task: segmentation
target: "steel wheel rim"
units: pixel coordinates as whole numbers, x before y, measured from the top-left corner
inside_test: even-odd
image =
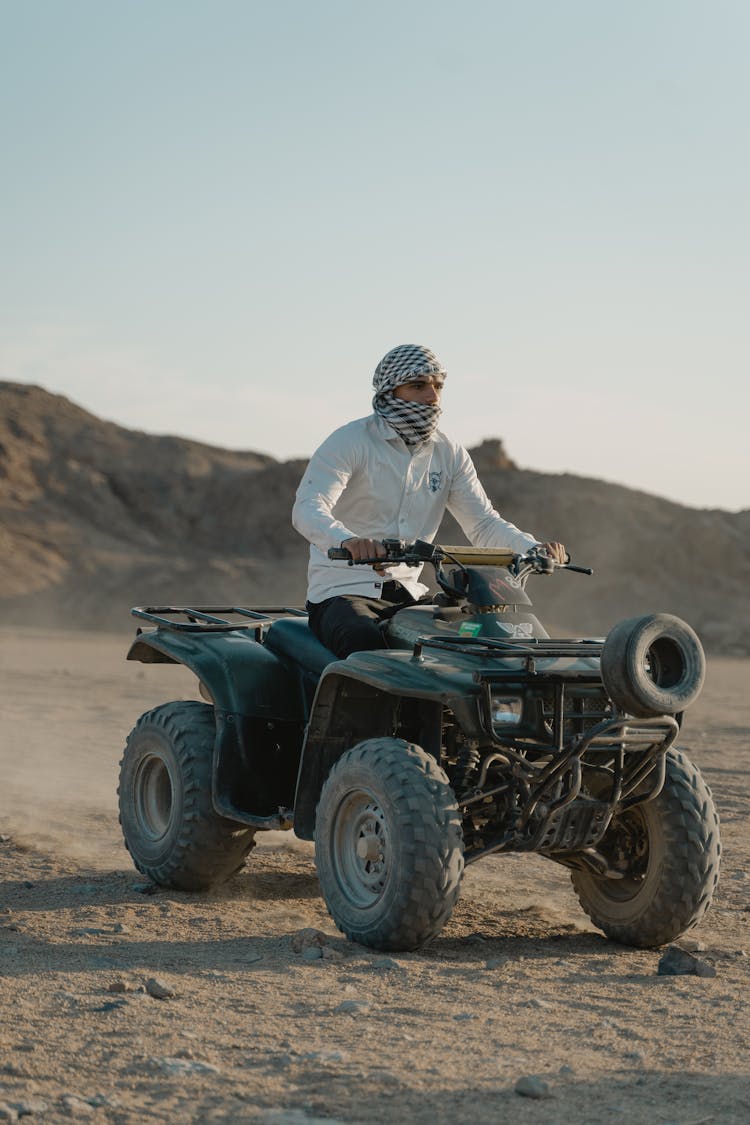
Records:
[[[135,793],[134,808],[140,832],[152,841],[160,840],[166,835],[172,819],[173,807],[173,792],[172,779],[168,768],[163,758],[151,754],[140,763],[135,779]]]
[[[388,881],[391,864],[391,849],[385,813],[376,797],[365,790],[354,790],[345,795],[338,808],[331,828],[331,856],[337,882],[351,903],[362,909],[372,906],[382,897]]]

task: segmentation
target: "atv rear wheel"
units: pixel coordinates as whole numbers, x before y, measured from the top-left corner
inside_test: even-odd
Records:
[[[363,741],[344,754],[334,765],[324,785],[316,811],[315,856],[322,893],[334,922],[352,941],[383,950],[414,950],[435,937],[448,919],[457,900],[464,864],[461,819],[454,794],[444,772],[433,758],[417,746],[395,738],[384,737]]]
[[[215,726],[213,708],[197,701],[182,701],[165,704],[141,716],[128,738],[120,767],[119,799],[120,821],[126,845],[137,869],[162,886],[186,890],[205,890],[228,879],[241,865],[254,844],[254,831],[217,815],[212,806],[212,766]]]
[[[609,878],[578,869],[571,872],[573,886],[585,912],[608,937],[627,945],[645,948],[666,944],[697,924],[709,906],[718,881],[720,849],[719,822],[710,792],[697,768],[680,752],[672,748],[666,754],[666,776],[663,789],[657,798],[614,817],[598,848],[615,870],[621,870],[622,878]]]

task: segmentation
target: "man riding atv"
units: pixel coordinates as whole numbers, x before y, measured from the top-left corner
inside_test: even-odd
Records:
[[[464,865],[502,853],[534,853],[566,867],[584,911],[612,940],[641,947],[661,946],[697,924],[711,902],[719,875],[720,835],[716,809],[699,771],[675,744],[685,711],[700,693],[706,665],[700,641],[688,624],[669,614],[655,613],[618,622],[605,638],[551,637],[534,613],[524,585],[530,575],[589,570],[571,564],[561,543],[541,544],[502,519],[489,503],[466,452],[436,430],[444,369],[428,349],[405,345],[388,354],[375,370],[375,414],[337,430],[314,455],[297,494],[294,524],[311,542],[307,613],[296,606],[152,606],[133,609],[141,625],[127,658],[148,663],[184,664],[196,674],[202,699],[169,701],[141,715],[128,739],[120,769],[119,802],[124,839],[137,868],[159,885],[193,891],[212,888],[241,868],[259,830],[292,829],[301,840],[313,840],[321,892],[335,923],[353,940],[378,949],[414,950],[439,935],[458,898]],[[446,546],[433,541],[445,509],[455,515],[474,546]],[[428,605],[418,576],[427,561],[441,593]]]
[[[396,566],[348,567],[346,562],[328,559],[330,548],[346,547],[353,561],[385,557],[384,538],[433,541],[446,509],[454,515],[473,546],[510,549],[519,554],[541,545],[557,563],[566,562],[566,549],[560,542],[541,543],[502,518],[489,501],[467,451],[437,429],[446,371],[432,351],[419,345],[400,345],[387,353],[374,370],[373,414],[338,428],[313,454],[298,490],[293,512],[293,525],[310,543],[307,601],[310,629],[338,657],[385,646],[379,624],[398,605],[417,604],[428,592],[419,579],[421,567]]]

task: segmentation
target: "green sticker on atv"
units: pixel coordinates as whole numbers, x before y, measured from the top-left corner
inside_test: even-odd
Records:
[[[459,631],[459,635],[478,636],[481,632],[483,626],[479,623],[465,622],[460,625]]]

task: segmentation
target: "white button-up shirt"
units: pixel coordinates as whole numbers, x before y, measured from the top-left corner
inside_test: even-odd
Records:
[[[382,417],[374,414],[338,428],[313,454],[298,489],[292,517],[293,525],[310,543],[307,601],[317,603],[334,596],[352,594],[379,598],[384,580],[397,580],[417,599],[428,591],[418,579],[422,568],[401,564],[388,567],[383,578],[368,566],[327,559],[327,550],[350,538],[400,538],[409,542],[419,539],[433,541],[446,509],[453,514],[473,546],[506,548],[521,553],[539,542],[500,517],[485,493],[467,450],[437,431],[432,438],[411,449]]]

